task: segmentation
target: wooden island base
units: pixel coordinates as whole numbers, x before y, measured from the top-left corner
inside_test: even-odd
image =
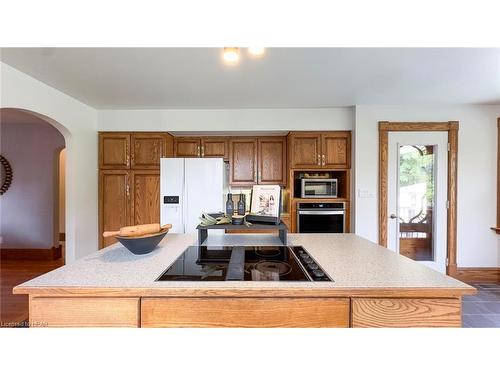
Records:
[[[276,327],[306,327],[310,328],[347,327],[461,327],[461,297],[445,298],[361,297],[193,297],[173,296],[169,297],[153,296],[68,296],[43,294],[30,296],[30,326],[35,327]]]

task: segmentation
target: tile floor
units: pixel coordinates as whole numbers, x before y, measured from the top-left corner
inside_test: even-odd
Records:
[[[471,284],[478,289],[478,293],[471,296],[464,296],[462,303],[462,323],[464,328],[489,328],[496,327],[500,328],[500,283],[495,284],[479,283],[477,284]]]

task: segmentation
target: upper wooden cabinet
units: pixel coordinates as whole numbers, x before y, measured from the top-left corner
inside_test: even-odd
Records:
[[[286,137],[263,137],[258,139],[258,184],[267,184],[286,185],[287,178],[286,157]]]
[[[99,167],[102,169],[130,169],[130,144],[131,138],[129,133],[121,133],[114,132],[110,133],[99,133]]]
[[[321,136],[322,160],[322,168],[350,168],[351,142],[351,132],[333,132],[331,133],[323,133]]]
[[[108,132],[99,133],[99,169],[159,169],[160,165],[160,157],[173,157],[173,137],[167,133],[141,132],[136,133]]]
[[[205,157],[222,158],[225,160],[229,160],[228,142],[228,138],[218,137],[202,137],[201,140],[201,157]]]
[[[224,137],[175,137],[174,145],[174,153],[175,157],[184,158],[196,157],[219,158],[223,158],[224,160],[228,160],[228,139]]]
[[[289,146],[290,164],[291,168],[321,168],[321,136],[317,133],[290,133],[289,138],[290,139]]]
[[[168,149],[173,147],[171,145],[173,141],[171,135],[159,133],[132,133],[131,138],[132,147],[131,160],[131,167],[134,169],[159,169],[160,165],[160,158],[164,157],[171,156],[173,152],[168,152]]]
[[[201,138],[181,137],[174,137],[174,157],[181,158],[201,157]]]
[[[230,140],[229,145],[230,182],[231,185],[247,186],[257,184],[257,159],[258,143],[257,138],[236,138]]]
[[[230,168],[230,185],[237,186],[248,186],[256,184],[273,184],[286,185],[287,178],[286,161],[286,137],[263,137],[253,138],[249,137],[247,138],[238,138],[230,140],[229,154]]]
[[[346,169],[350,168],[351,141],[351,132],[347,131],[337,131],[335,132],[293,132],[289,134],[289,145],[290,167],[296,169],[306,168],[323,169]]]

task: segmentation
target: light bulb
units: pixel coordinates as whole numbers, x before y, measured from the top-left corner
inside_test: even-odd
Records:
[[[265,48],[263,47],[249,47],[248,50],[249,54],[255,57],[260,57],[264,54],[265,50]]]
[[[223,51],[223,59],[228,63],[235,63],[240,60],[239,59],[240,57],[239,48],[235,47],[225,47]]]

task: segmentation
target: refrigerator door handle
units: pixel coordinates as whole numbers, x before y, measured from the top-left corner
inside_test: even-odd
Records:
[[[187,213],[188,211],[187,206],[188,202],[187,195],[187,189],[186,168],[186,161],[184,158],[183,163],[183,188],[182,209],[182,217],[183,233],[186,233],[186,227]]]

